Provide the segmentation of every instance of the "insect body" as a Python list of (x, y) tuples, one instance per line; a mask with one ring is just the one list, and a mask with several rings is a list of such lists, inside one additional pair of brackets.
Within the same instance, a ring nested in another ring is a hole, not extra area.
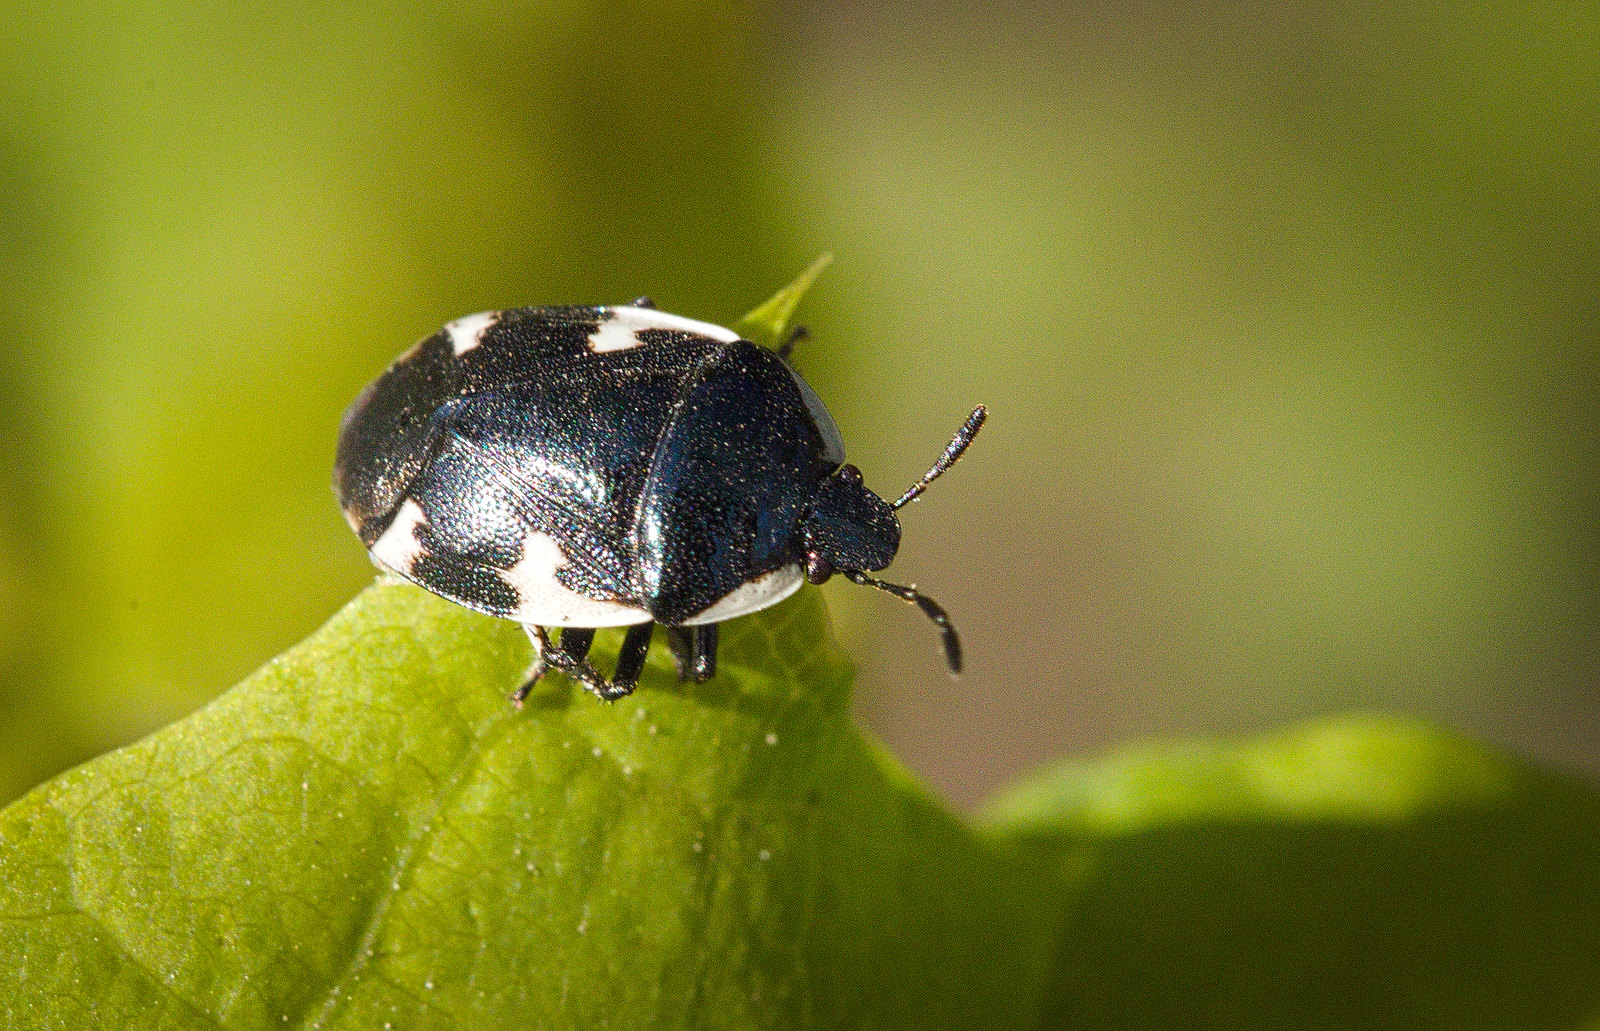
[[(521, 623), (538, 654), (519, 701), (550, 666), (570, 674), (608, 701), (630, 693), (640, 678), (654, 623), (663, 624), (683, 677), (702, 681), (715, 674), (717, 623), (776, 604), (809, 580), (818, 584), (836, 573), (915, 603), (942, 629), (949, 666), (960, 670), (959, 640), (941, 607), (916, 591), (866, 575), (891, 563), (900, 540), (897, 510), (958, 459), (986, 416), (976, 409), (931, 471), (892, 506), (866, 489), (826, 408), (784, 358), (721, 327), (659, 312), (643, 299), (629, 306), (518, 308), (460, 318), (414, 346), (357, 397), (343, 417), (334, 472), (335, 491), (346, 518), (379, 565), (465, 607)], [(596, 627), (629, 626), (614, 673), (608, 681), (586, 660)]]

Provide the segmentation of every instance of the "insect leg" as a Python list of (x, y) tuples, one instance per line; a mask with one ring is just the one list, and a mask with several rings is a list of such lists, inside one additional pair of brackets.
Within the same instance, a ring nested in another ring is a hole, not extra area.
[[(571, 655), (564, 647), (573, 628), (563, 631), (562, 648), (552, 643), (545, 628), (525, 625), (525, 629), (533, 643), (537, 656), (528, 680), (511, 697), (519, 706), (548, 668), (553, 668), (576, 680), (601, 697), (606, 681), (584, 657)], [(593, 629), (588, 629), (588, 641), (582, 643), (585, 653), (593, 638)]]
[(629, 627), (619, 652), (616, 668), (609, 684), (602, 684), (594, 689), (602, 700), (613, 701), (632, 693), (643, 670), (654, 624), (646, 621)]
[(692, 639), (690, 674), (695, 683), (702, 683), (715, 676), (718, 641), (718, 623), (695, 626), (691, 631)]
[(690, 679), (693, 660), (693, 628), (669, 626), (665, 627), (668, 644), (678, 669), (680, 682)]
[(528, 695), (550, 667), (546, 657), (552, 646), (542, 628), (529, 625), (522, 626), (529, 637), (534, 653), (534, 658), (524, 682), (511, 696), (513, 703), (520, 707)]
[(570, 627), (563, 630), (560, 639), (560, 649), (574, 660), (579, 661), (584, 660), (587, 656), (594, 640), (595, 628)]
[(706, 682), (715, 674), (717, 639), (716, 624), (688, 627), (667, 627), (667, 639), (677, 664), (680, 681)]

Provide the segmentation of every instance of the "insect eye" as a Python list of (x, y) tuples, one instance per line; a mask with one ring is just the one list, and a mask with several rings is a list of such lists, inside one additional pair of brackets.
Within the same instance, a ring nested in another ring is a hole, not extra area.
[(806, 575), (809, 582), (813, 584), (821, 584), (828, 580), (834, 574), (835, 570), (831, 562), (825, 556), (813, 551), (806, 554)]
[(849, 464), (845, 464), (839, 470), (837, 475), (840, 480), (852, 485), (859, 485), (863, 483), (863, 478), (858, 468)]

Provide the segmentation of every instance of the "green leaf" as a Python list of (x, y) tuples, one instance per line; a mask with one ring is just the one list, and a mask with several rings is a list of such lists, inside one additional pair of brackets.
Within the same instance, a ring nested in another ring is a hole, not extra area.
[(681, 687), (657, 653), (637, 694), (609, 706), (551, 676), (518, 712), (506, 701), (530, 658), (521, 631), (397, 583), (367, 590), (317, 633), (187, 720), (48, 782), (0, 814), (0, 1019), (3, 1028), (498, 1028), (1031, 1027), (1059, 900), (1035, 862), (966, 829), (850, 725), (850, 671), (830, 637), (818, 591), (725, 627), (720, 676), (703, 686)]
[(807, 269), (767, 300), (741, 318), (735, 327), (740, 334), (748, 339), (771, 346), (781, 344), (789, 331), (794, 312), (801, 300), (821, 273), (833, 260), (832, 253), (823, 253), (815, 259)]
[(1006, 794), (986, 814), (991, 832), (1053, 862), (1072, 886), (1042, 1025), (1051, 1028), (1371, 1028), (1420, 1029), (1573, 1027), (1600, 1014), (1600, 800), (1592, 790), (1435, 730), (1390, 718), (1338, 719), (1243, 745), (1196, 743), (1132, 747), (1099, 762), (1063, 764)]
[[(1578, 1026), (1600, 1011), (1600, 801), (1593, 791), (1437, 731), (1390, 719), (1339, 720), (1249, 743), (1144, 746), (1050, 770), (994, 803), (976, 830), (951, 816), (849, 720), (850, 667), (830, 639), (818, 591), (726, 626), (720, 676), (705, 685), (679, 686), (658, 649), (638, 694), (608, 706), (553, 675), (516, 711), (505, 700), (529, 658), (521, 631), (399, 583), (369, 589), (318, 633), (191, 718), (45, 784), (0, 814), (0, 1028), (312, 1028), (1550, 1028)], [(605, 664), (618, 643), (612, 632), (598, 646)]]

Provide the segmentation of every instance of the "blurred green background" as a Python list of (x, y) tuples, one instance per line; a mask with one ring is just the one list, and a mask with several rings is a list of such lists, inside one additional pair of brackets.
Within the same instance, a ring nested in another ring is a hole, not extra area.
[(925, 621), (882, 595), (830, 584), (837, 621), (864, 669), (859, 707), (895, 750), (961, 805), (1041, 759), (1136, 736), (1249, 731), (1324, 711), (1389, 708), (1425, 715), (1600, 778), (1600, 383), (1600, 7), (1261, 4), (1199, 13), (1186, 4), (753, 4), (145, 3), (6, 4), (0, 39), (0, 304), (9, 326), (0, 377), (0, 798), (187, 712), (312, 629), (372, 576), (327, 487), (341, 409), (390, 358), (452, 316), (517, 304), (619, 302), (642, 293), (692, 317), (731, 322), (826, 249), (838, 258), (800, 313), (815, 334), (797, 360), (834, 411), (870, 484), (891, 496), (921, 473), (974, 402), (990, 405), (992, 421), (965, 463), (909, 512), (896, 579), (916, 581), (948, 606), (967, 639), (970, 673), (948, 679)]

